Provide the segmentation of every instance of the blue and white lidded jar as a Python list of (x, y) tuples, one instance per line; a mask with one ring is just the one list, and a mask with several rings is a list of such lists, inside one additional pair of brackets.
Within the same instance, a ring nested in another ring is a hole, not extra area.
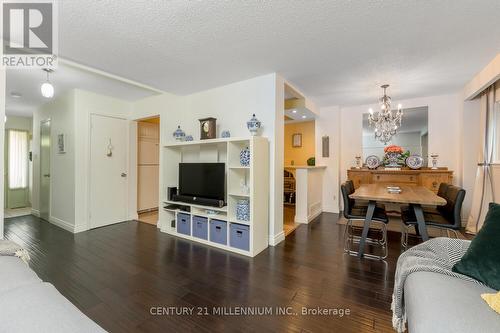
[(247, 167), (250, 166), (250, 149), (247, 147), (241, 151), (240, 154), (240, 165), (243, 166)]
[(261, 127), (261, 123), (256, 117), (254, 113), (252, 117), (247, 123), (247, 127), (252, 135), (254, 136), (258, 134), (258, 132)]
[(184, 140), (187, 141), (193, 141), (194, 139), (192, 135), (186, 135)]
[(223, 132), (222, 130), (221, 137), (224, 138), (228, 138), (232, 135), (230, 135), (230, 131), (226, 130), (225, 130)]
[(237, 201), (236, 208), (236, 219), (240, 221), (249, 221), (250, 219), (250, 201), (247, 199), (241, 199)]
[(173, 137), (174, 137), (176, 141), (183, 141), (183, 140), (185, 137), (185, 132), (180, 128), (180, 124), (175, 131), (173, 133)]

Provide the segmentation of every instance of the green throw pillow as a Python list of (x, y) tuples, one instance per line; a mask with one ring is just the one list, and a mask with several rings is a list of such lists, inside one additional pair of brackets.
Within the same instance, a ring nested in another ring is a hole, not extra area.
[(471, 242), (470, 246), (465, 254), (460, 261), (455, 264), (452, 270), (457, 273), (463, 274), (473, 278), (496, 290), (500, 290), (500, 204), (490, 203), (488, 212), (483, 226), (476, 236)]

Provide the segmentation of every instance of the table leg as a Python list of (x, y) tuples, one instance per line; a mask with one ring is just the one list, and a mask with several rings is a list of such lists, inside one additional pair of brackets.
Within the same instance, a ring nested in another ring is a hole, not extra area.
[(373, 216), (376, 205), (376, 201), (369, 201), (368, 207), (365, 219), (362, 233), (361, 238), (359, 243), (358, 258), (362, 258), (364, 254), (365, 244), (369, 229)]
[(418, 226), (418, 232), (419, 232), (421, 236), (423, 241), (427, 241), (429, 239), (425, 222), (423, 211), (421, 205), (418, 204), (414, 204), (413, 206)]

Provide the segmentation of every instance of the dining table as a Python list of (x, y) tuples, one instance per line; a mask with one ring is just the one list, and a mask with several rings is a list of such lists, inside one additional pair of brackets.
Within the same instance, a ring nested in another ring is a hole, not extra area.
[[(368, 206), (359, 246), (358, 256), (363, 258), (366, 241), (370, 226), (377, 203), (382, 203), (407, 204), (413, 208), (417, 222), (417, 228), (424, 242), (429, 239), (423, 212), (422, 205), (437, 206), (441, 206), (446, 205), (447, 201), (427, 188), (422, 186), (393, 184), (374, 183), (376, 184), (363, 184), (358, 188), (349, 196), (351, 199), (368, 201)], [(390, 193), (389, 187), (399, 187), (400, 193)]]

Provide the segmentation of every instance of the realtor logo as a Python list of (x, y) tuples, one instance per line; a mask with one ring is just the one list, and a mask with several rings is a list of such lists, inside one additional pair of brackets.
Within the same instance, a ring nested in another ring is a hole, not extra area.
[(57, 34), (55, 2), (51, 0), (33, 0), (28, 2), (24, 1), (7, 0), (2, 2), (2, 29), (3, 43), (2, 66), (7, 67), (40, 68), (54, 68), (56, 65), (56, 59)]

